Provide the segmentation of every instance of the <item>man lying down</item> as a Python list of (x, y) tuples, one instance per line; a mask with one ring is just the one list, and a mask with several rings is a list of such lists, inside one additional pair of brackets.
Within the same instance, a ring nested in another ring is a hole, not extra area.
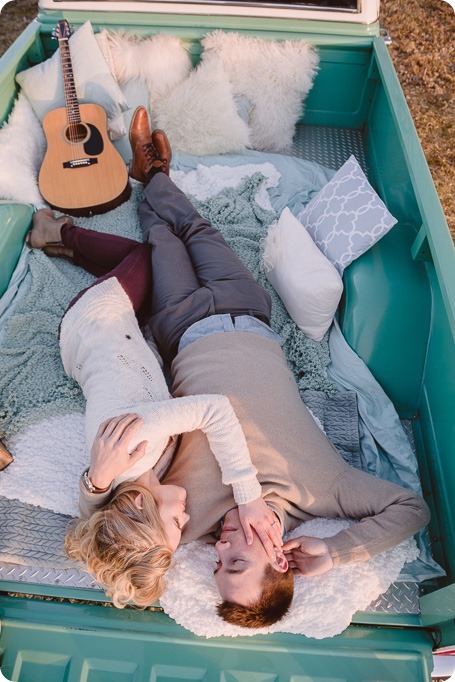
[[(299, 537), (268, 552), (254, 530), (250, 545), (244, 533), (231, 486), (223, 485), (221, 472), (202, 430), (183, 433), (175, 455), (160, 483), (181, 486), (187, 491), (186, 517), (180, 540), (184, 543), (199, 539), (215, 544), (219, 560), (213, 568), (221, 600), (218, 611), (223, 620), (245, 627), (258, 628), (277, 622), (286, 614), (292, 601), (294, 576), (322, 574), (341, 564), (361, 562), (400, 543), (421, 529), (429, 520), (429, 510), (419, 495), (348, 466), (315, 422), (302, 401), (278, 339), (269, 326), (271, 300), (213, 227), (201, 217), (168, 177), (170, 148), (155, 149), (144, 110), (134, 115), (130, 135), (134, 155), (129, 174), (146, 185), (139, 211), (144, 241), (151, 245), (152, 282), (152, 313), (148, 323), (162, 356), (171, 364), (173, 397), (220, 394), (228, 397), (242, 427), (266, 504), (271, 511), (269, 537), (273, 537), (272, 527), (279, 527), (282, 534), (315, 517), (344, 518), (359, 522), (327, 539)], [(108, 508), (113, 491), (112, 477), (105, 492), (90, 492), (81, 485), (81, 510), (85, 518), (101, 507)], [(117, 440), (116, 451), (121, 460), (130, 449), (128, 431)]]

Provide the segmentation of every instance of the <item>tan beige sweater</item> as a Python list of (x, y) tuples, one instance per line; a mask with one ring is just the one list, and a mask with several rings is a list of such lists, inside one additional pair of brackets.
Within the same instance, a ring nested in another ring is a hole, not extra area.
[[(286, 359), (277, 343), (252, 333), (240, 332), (214, 335), (195, 341), (178, 354), (172, 366), (174, 395), (222, 393), (228, 396), (243, 428), (253, 462), (258, 469), (264, 497), (280, 511), (285, 529), (290, 530), (301, 521), (319, 517), (356, 519), (360, 522), (326, 541), (335, 564), (360, 561), (389, 548), (414, 534), (429, 521), (429, 511), (421, 497), (396, 485), (357, 470), (346, 463), (316, 424), (300, 398), (295, 381), (287, 366)], [(183, 533), (183, 542), (201, 538), (211, 541), (222, 517), (235, 504), (230, 486), (223, 485), (220, 472), (203, 433), (198, 431), (183, 436), (176, 455), (162, 482), (184, 486), (188, 492), (187, 510), (191, 517)]]

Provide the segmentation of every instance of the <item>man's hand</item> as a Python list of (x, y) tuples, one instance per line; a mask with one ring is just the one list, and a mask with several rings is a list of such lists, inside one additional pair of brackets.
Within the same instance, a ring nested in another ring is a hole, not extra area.
[(295, 575), (313, 576), (322, 574), (329, 571), (333, 566), (333, 561), (329, 553), (328, 547), (323, 539), (304, 536), (290, 540), (283, 545), (282, 549)]
[(132, 437), (143, 423), (143, 419), (136, 414), (125, 414), (109, 419), (101, 424), (94, 439), (91, 451), (91, 463), (89, 471), (89, 476), (92, 482), (96, 487), (103, 488), (109, 487), (117, 476), (122, 474), (144, 456), (148, 441), (141, 442), (134, 451), (129, 454), (128, 447)]
[(245, 535), (246, 540), (249, 545), (253, 542), (253, 529), (255, 530), (261, 541), (270, 559), (275, 561), (275, 553), (274, 548), (281, 548), (282, 544), (282, 537), (281, 526), (274, 512), (270, 509), (261, 497), (249, 503), (238, 506), (240, 522)]

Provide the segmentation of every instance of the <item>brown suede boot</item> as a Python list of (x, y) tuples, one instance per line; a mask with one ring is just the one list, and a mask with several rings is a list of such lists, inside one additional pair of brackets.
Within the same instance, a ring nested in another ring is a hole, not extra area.
[[(147, 110), (143, 107), (138, 107), (134, 113), (131, 121), (129, 134), (132, 151), (132, 159), (130, 163), (129, 174), (132, 178), (144, 184), (146, 184), (156, 172), (164, 172), (169, 175), (169, 165), (171, 158), (171, 151), (169, 143), (165, 134), (161, 131), (155, 131), (151, 134), (148, 121)], [(153, 137), (154, 133), (158, 133), (155, 137), (159, 150), (155, 147)]]
[(41, 249), (49, 256), (56, 256), (70, 258), (72, 257), (72, 250), (65, 247), (61, 241), (61, 229), (64, 224), (73, 224), (73, 219), (67, 216), (63, 216), (57, 219), (54, 217), (54, 213), (52, 209), (40, 209), (35, 212), (32, 223), (32, 228), (27, 235), (25, 240), (28, 247), (32, 249)]

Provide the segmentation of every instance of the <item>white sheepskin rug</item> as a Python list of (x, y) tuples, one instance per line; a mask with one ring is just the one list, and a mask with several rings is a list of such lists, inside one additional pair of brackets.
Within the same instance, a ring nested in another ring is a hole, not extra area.
[[(216, 586), (213, 573), (217, 556), (214, 546), (197, 541), (178, 547), (166, 579), (166, 589), (160, 600), (161, 606), (176, 622), (197, 635), (209, 638), (220, 636), (250, 636), (278, 632), (299, 634), (318, 639), (332, 637), (340, 633), (348, 627), (354, 614), (366, 608), (396, 580), (404, 564), (417, 558), (418, 550), (415, 541), (411, 539), (365, 562), (340, 566), (323, 575), (307, 578), (301, 576), (296, 578), (294, 599), (290, 611), (282, 620), (267, 628), (251, 629), (231, 625), (222, 620), (216, 613), (216, 605), (221, 601)], [(347, 520), (318, 519), (299, 525), (286, 539), (305, 534), (314, 537), (330, 537), (351, 524)]]
[(16, 101), (9, 119), (0, 130), (0, 199), (29, 203), (39, 207), (46, 205), (38, 189), (37, 179), (46, 148), (46, 141), (43, 129), (26, 96), (22, 92)]
[(2, 472), (0, 479), (0, 495), (26, 503), (75, 517), (79, 516), (78, 504), (79, 492), (79, 481), (82, 471), (89, 465), (89, 457), (85, 441), (85, 419), (83, 414), (73, 413), (66, 415), (53, 417), (43, 420), (25, 428), (10, 441), (9, 448), (15, 458), (14, 463)]
[(315, 47), (306, 41), (275, 41), (243, 36), (237, 33), (218, 30), (207, 35), (202, 41), (204, 49), (202, 58), (204, 62), (215, 60), (222, 64), (231, 83), (235, 96), (243, 96), (252, 103), (248, 122), (251, 130), (250, 139), (253, 149), (276, 152), (286, 152), (290, 150), (296, 125), (303, 112), (303, 102), (310, 90), (319, 65), (319, 58)]

